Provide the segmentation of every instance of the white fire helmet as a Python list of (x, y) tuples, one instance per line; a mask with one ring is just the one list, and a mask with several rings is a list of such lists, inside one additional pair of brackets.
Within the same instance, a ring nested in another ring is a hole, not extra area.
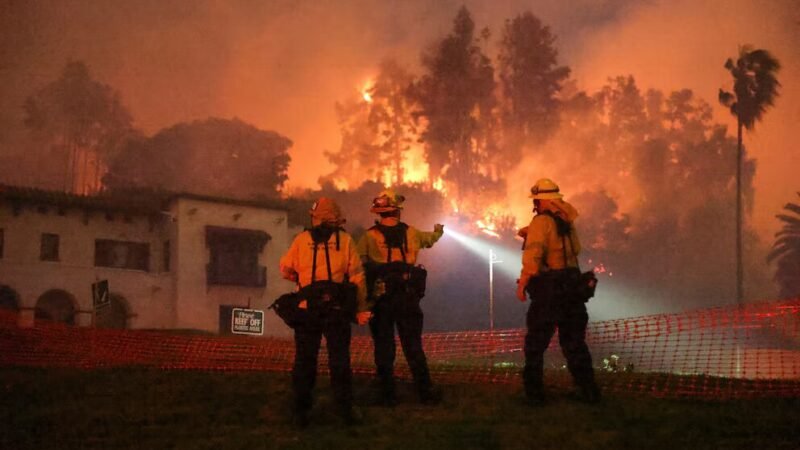
[(547, 200), (560, 199), (564, 196), (560, 192), (559, 186), (549, 178), (542, 178), (535, 183), (531, 188), (529, 198), (540, 200)]

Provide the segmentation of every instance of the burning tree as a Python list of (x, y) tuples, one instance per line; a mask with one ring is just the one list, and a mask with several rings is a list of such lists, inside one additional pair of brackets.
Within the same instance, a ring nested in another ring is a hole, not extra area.
[(377, 150), (374, 141), (376, 137), (372, 129), (369, 125), (369, 105), (363, 98), (358, 97), (344, 102), (336, 102), (335, 109), (341, 133), (341, 144), (338, 151), (325, 151), (325, 155), (335, 167), (333, 172), (319, 179), (320, 184), (332, 183), (337, 186), (345, 188), (356, 188), (366, 181), (379, 179), (380, 163), (377, 157)]
[(554, 45), (556, 38), (547, 27), (533, 13), (527, 12), (505, 22), (498, 60), (498, 71), (504, 100), (501, 104), (505, 132), (508, 134), (509, 148), (505, 149), (509, 160), (517, 160), (512, 156), (519, 156), (519, 148), (527, 139), (540, 144), (551, 136), (558, 127), (560, 101), (558, 97), (564, 82), (569, 76), (570, 70), (567, 66), (557, 66), (557, 51)]
[[(462, 7), (455, 18), (452, 32), (422, 55), (424, 74), (416, 79), (393, 62), (383, 63), (374, 83), (352, 98), (335, 106), (342, 131), (342, 145), (338, 151), (325, 153), (336, 169), (319, 181), (353, 189), (366, 180), (376, 180), (388, 185), (424, 181), (428, 187), (441, 191), (448, 197), (453, 211), (479, 217), (477, 226), (485, 232), (495, 234), (512, 220), (502, 201), (506, 194), (505, 175), (523, 155), (522, 147), (526, 140), (544, 141), (557, 125), (560, 101), (556, 98), (569, 71), (567, 67), (556, 67), (556, 52), (549, 29), (529, 12), (507, 22), (500, 57), (502, 92), (498, 89), (491, 60), (483, 53), (482, 46), (488, 41), (489, 32), (485, 29), (476, 37), (475, 25), (468, 10)], [(424, 151), (424, 161), (412, 161), (411, 157)]]
[(384, 179), (386, 185), (406, 183), (408, 170), (403, 167), (407, 154), (414, 144), (418, 137), (415, 123), (411, 115), (411, 107), (410, 100), (407, 96), (407, 91), (413, 80), (411, 75), (394, 61), (389, 60), (383, 63), (375, 83), (369, 91), (370, 103), (371, 104), (369, 122), (378, 136), (377, 143), (378, 158), (382, 166), (386, 167)]
[(393, 60), (387, 60), (381, 64), (378, 75), (371, 86), (367, 86), (357, 96), (335, 106), (342, 135), (342, 144), (338, 151), (324, 153), (335, 166), (334, 172), (320, 179), (321, 183), (332, 182), (337, 186), (357, 187), (367, 180), (380, 181), (387, 185), (418, 181), (421, 172), (408, 164), (409, 153), (418, 140), (417, 127), (411, 115), (411, 102), (406, 93), (413, 80), (413, 76)]
[[(724, 126), (713, 123), (710, 105), (697, 97), (689, 90), (680, 90), (667, 94), (654, 90), (641, 92), (632, 77), (613, 78), (596, 95), (579, 94), (565, 104), (561, 128), (550, 143), (544, 146), (537, 160), (556, 161), (549, 169), (558, 174), (561, 184), (581, 187), (572, 197), (582, 214), (581, 225), (586, 230), (587, 256), (606, 263), (629, 280), (645, 286), (659, 286), (659, 295), (682, 301), (718, 304), (734, 297), (730, 274), (734, 252), (722, 237), (734, 235), (733, 205), (736, 141), (728, 135)], [(755, 162), (747, 159), (743, 165), (744, 196), (751, 199)], [(749, 267), (754, 282), (762, 282), (763, 265), (753, 264)], [(610, 203), (589, 194), (605, 190)], [(756, 239), (751, 233), (746, 243), (751, 250), (755, 249)], [(644, 254), (652, 264), (641, 264)], [(562, 153), (568, 147), (573, 154)]]
[(440, 177), (449, 182), (449, 190), (460, 200), (468, 193), (478, 191), (499, 178), (497, 173), (492, 174), (485, 164), (490, 158), (488, 153), (493, 138), (491, 134), (494, 108), (496, 103), (494, 95), (495, 86), (494, 71), (490, 60), (483, 52), (480, 45), (481, 39), (488, 40), (488, 30), (483, 31), (481, 37), (475, 37), (475, 25), (468, 10), (462, 6), (454, 20), (452, 32), (435, 46), (433, 50), (423, 55), (422, 63), (426, 73), (414, 85), (412, 96), (419, 107), (415, 114), (426, 123), (421, 137), (425, 147), (431, 182)]
[[(452, 223), (502, 239), (530, 219), (530, 202), (524, 195), (533, 180), (545, 176), (556, 178), (582, 213), (579, 224), (587, 246), (583, 262), (620, 275), (660, 299), (669, 299), (671, 307), (724, 303), (734, 296), (731, 280), (733, 249), (720, 237), (735, 235), (733, 215), (736, 139), (729, 137), (726, 127), (712, 122), (711, 106), (687, 89), (673, 91), (641, 90), (632, 76), (613, 77), (597, 92), (580, 92), (565, 85), (570, 70), (557, 64), (553, 35), (529, 12), (506, 22), (498, 60), (499, 84), (495, 82), (493, 66), (482, 50), (489, 34), (486, 30), (478, 36), (468, 9), (462, 8), (455, 18), (452, 31), (423, 54), (423, 73), (413, 82), (404, 103), (417, 119), (429, 174), (426, 185), (441, 191)], [(363, 154), (380, 163), (378, 144), (386, 143), (368, 123), (377, 89), (369, 88), (360, 102), (368, 151)], [(742, 162), (742, 197), (751, 200), (755, 161), (745, 158)], [(751, 262), (749, 282), (761, 292), (768, 291), (765, 265)], [(751, 251), (763, 251), (751, 229), (744, 240)], [(388, 182), (403, 180), (411, 167), (407, 161), (402, 167)], [(408, 126), (395, 136), (413, 137), (418, 132)], [(505, 184), (520, 196), (509, 198)], [(390, 134), (391, 121), (382, 120)], [(642, 264), (644, 255), (651, 264)]]

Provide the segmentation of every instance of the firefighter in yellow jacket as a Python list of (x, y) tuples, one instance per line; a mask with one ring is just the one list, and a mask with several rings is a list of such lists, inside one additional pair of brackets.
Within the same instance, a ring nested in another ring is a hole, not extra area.
[(581, 249), (580, 243), (574, 221), (578, 214), (576, 209), (564, 200), (557, 184), (549, 179), (541, 179), (530, 189), (536, 214), (523, 234), (525, 239), (520, 278), (518, 282), (517, 296), (520, 301), (526, 302), (526, 292), (531, 296), (531, 304), (527, 313), (527, 332), (524, 343), (525, 361), (523, 376), (526, 395), (532, 406), (544, 403), (543, 376), (543, 355), (557, 327), (560, 345), (567, 361), (567, 366), (578, 388), (581, 399), (592, 403), (600, 399), (600, 393), (594, 378), (591, 356), (585, 341), (585, 333), (588, 321), (588, 313), (583, 299), (577, 298), (569, 292), (569, 274), (579, 273), (577, 256)]
[(394, 374), (395, 348), (394, 330), (396, 325), (401, 345), (413, 377), (421, 402), (425, 404), (436, 404), (442, 399), (439, 391), (433, 387), (422, 343), (423, 313), (419, 304), (425, 289), (426, 271), (415, 265), (419, 251), (433, 246), (443, 235), (443, 225), (435, 224), (433, 232), (423, 232), (400, 221), (400, 216), (405, 198), (391, 190), (385, 190), (374, 199), (370, 211), (379, 215), (381, 219), (363, 235), (358, 244), (358, 251), (364, 261), (371, 301), (374, 301), (373, 316), (369, 324), (374, 343), (374, 357), (384, 406), (393, 406), (396, 402)]
[(308, 425), (308, 413), (312, 405), (312, 391), (316, 380), (317, 360), (322, 336), (325, 336), (328, 351), (331, 382), (339, 412), (347, 424), (353, 424), (358, 420), (352, 408), (352, 373), (350, 363), (351, 319), (355, 318), (358, 324), (365, 325), (371, 316), (366, 300), (366, 284), (361, 262), (353, 238), (340, 227), (345, 222), (339, 208), (334, 201), (328, 198), (319, 198), (310, 211), (312, 228), (297, 235), (286, 253), (280, 260), (280, 269), (283, 277), (297, 283), (300, 289), (299, 309), (307, 311), (306, 320), (295, 326), (294, 335), (296, 352), (292, 376), (295, 405), (295, 422), (302, 427)]

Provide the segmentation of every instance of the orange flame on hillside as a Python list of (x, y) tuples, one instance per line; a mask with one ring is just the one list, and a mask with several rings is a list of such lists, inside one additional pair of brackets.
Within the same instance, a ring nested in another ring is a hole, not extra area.
[(443, 181), (441, 177), (437, 177), (435, 181), (432, 184), (433, 189), (434, 189), (443, 193), (443, 194), (446, 193), (446, 188)]
[(503, 206), (494, 204), (488, 207), (483, 217), (473, 222), (479, 231), (489, 236), (497, 238), (501, 238), (499, 231), (501, 230), (503, 221), (508, 219)]
[(372, 80), (368, 80), (363, 86), (361, 90), (361, 96), (363, 100), (367, 103), (371, 103), (374, 101), (370, 92), (372, 89), (374, 85), (374, 81)]
[[(490, 199), (486, 197), (463, 198), (457, 186), (445, 180), (442, 175), (448, 171), (448, 165), (441, 167), (439, 174), (431, 173), (429, 164), (426, 160), (425, 147), (416, 139), (410, 139), (402, 144), (406, 146), (402, 154), (402, 160), (399, 167), (392, 161), (392, 155), (383, 152), (383, 148), (374, 156), (380, 159), (381, 168), (371, 174), (361, 173), (368, 178), (381, 183), (386, 186), (409, 184), (421, 184), (424, 189), (431, 189), (439, 192), (445, 200), (445, 205), (449, 206), (450, 214), (468, 219), (473, 232), (479, 232), (495, 238), (501, 238), (501, 231), (506, 230), (509, 224), (509, 205), (496, 204), (497, 198)], [(361, 101), (365, 111), (374, 106), (383, 106), (383, 99), (374, 97), (376, 80), (370, 77), (355, 89), (358, 94), (357, 101)], [(331, 180), (338, 189), (346, 190), (352, 188), (360, 182), (358, 175), (350, 179), (345, 176), (335, 178)], [(377, 136), (373, 145), (382, 146), (386, 143)]]
[(500, 234), (496, 232), (497, 228), (496, 224), (490, 221), (487, 221), (483, 219), (478, 219), (475, 223), (479, 230), (483, 233), (496, 238), (500, 238)]

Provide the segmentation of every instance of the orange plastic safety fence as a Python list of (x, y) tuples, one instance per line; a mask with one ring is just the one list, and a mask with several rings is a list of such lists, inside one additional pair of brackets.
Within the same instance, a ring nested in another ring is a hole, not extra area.
[[(677, 314), (667, 314), (589, 323), (587, 338), (601, 386), (605, 391), (670, 397), (685, 396), (708, 398), (740, 398), (773, 396), (800, 397), (800, 299), (698, 310)], [(82, 328), (38, 321), (31, 327), (20, 327), (17, 313), (0, 310), (0, 366), (68, 367), (89, 369), (134, 366), (174, 369), (241, 371), (289, 371), (293, 364), (294, 346), (292, 339), (185, 335), (168, 332)], [(518, 383), (524, 359), (523, 349), (524, 329), (428, 333), (424, 335), (424, 345), (433, 377), (439, 382)], [(547, 384), (566, 388), (571, 382), (555, 335), (545, 355)], [(371, 339), (367, 336), (354, 336), (351, 348), (352, 365), (355, 373), (370, 374), (374, 372)], [(397, 366), (398, 376), (409, 378), (408, 367), (399, 355)]]

